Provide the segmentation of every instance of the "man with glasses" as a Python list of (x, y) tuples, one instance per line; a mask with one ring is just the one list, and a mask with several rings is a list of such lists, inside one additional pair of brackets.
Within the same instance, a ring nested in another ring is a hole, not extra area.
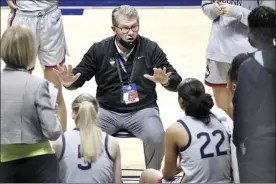
[(64, 87), (70, 90), (76, 89), (83, 86), (85, 82), (90, 80), (94, 75), (98, 87), (96, 96), (100, 106), (100, 120), (99, 125), (103, 131), (111, 135), (122, 129), (125, 129), (143, 141), (144, 145), (146, 168), (160, 169), (162, 160), (164, 153), (164, 129), (160, 117), (157, 102), (156, 83), (159, 83), (169, 91), (176, 92), (178, 84), (182, 81), (182, 79), (168, 61), (166, 56), (158, 44), (142, 36), (138, 35), (139, 29), (139, 18), (137, 10), (133, 7), (125, 5), (114, 9), (112, 13), (112, 29), (115, 35), (93, 44), (84, 56), (81, 62), (72, 70), (72, 66), (65, 66), (59, 67), (56, 71)]

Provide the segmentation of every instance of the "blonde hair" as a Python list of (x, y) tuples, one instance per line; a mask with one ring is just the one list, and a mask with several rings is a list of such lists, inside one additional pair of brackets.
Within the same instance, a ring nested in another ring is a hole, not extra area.
[(102, 153), (103, 149), (102, 139), (103, 139), (102, 133), (101, 129), (97, 126), (98, 118), (99, 120), (98, 113), (98, 109), (99, 109), (97, 101), (90, 95), (88, 94), (81, 94), (76, 98), (72, 104), (72, 108), (75, 118), (75, 122), (77, 126), (80, 130), (80, 136), (81, 140), (80, 151), (85, 162), (88, 163), (95, 162)]
[(21, 26), (12, 26), (7, 29), (4, 33), (1, 40), (1, 57), (8, 67), (9, 66), (15, 68), (26, 68), (31, 64), (35, 62), (37, 53), (37, 45), (36, 40), (33, 33), (32, 32), (28, 27), (24, 25), (19, 25)]

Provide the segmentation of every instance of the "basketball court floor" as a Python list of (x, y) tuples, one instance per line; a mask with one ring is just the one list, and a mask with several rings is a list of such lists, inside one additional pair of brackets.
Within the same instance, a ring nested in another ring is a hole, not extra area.
[[(138, 8), (140, 19), (140, 34), (149, 38), (154, 41), (156, 41), (167, 55), (169, 61), (183, 78), (194, 77), (203, 81), (205, 73), (205, 51), (207, 46), (211, 24), (211, 22), (203, 13), (199, 7), (185, 8), (181, 7), (159, 8), (143, 8)], [(69, 53), (66, 63), (75, 66), (80, 62), (85, 53), (93, 43), (101, 40), (114, 34), (111, 29), (111, 16), (112, 8), (106, 8), (88, 9), (84, 10), (83, 16), (63, 16), (63, 20)], [(177, 93), (170, 92), (165, 89), (161, 85), (157, 85), (158, 98), (158, 102), (160, 109), (161, 118), (165, 129), (172, 123), (185, 114), (179, 108), (177, 98)], [(142, 142), (136, 139), (124, 139), (120, 141), (122, 156), (122, 168), (144, 168), (144, 162)], [(71, 113), (70, 104), (79, 93), (89, 93), (95, 95), (96, 89), (95, 79), (93, 79), (87, 83), (80, 89), (73, 91), (64, 90), (64, 96), (68, 111), (68, 129), (72, 129), (74, 124), (70, 117)], [(7, 17), (9, 13), (9, 9), (1, 9), (1, 36), (7, 27)], [(35, 70), (32, 74), (43, 77), (43, 73), (38, 61)], [(1, 70), (4, 66), (2, 60), (1, 62)], [(206, 87), (207, 91), (211, 92), (210, 88)]]

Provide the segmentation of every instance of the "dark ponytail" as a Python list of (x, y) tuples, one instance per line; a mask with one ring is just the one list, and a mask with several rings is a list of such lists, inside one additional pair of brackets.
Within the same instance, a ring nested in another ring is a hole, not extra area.
[(182, 98), (182, 104), (181, 104), (185, 111), (186, 115), (193, 117), (196, 119), (200, 120), (205, 124), (207, 125), (210, 121), (210, 116), (211, 112), (210, 111), (214, 105), (214, 104), (213, 100), (210, 94), (206, 93), (203, 85), (199, 80), (192, 78), (188, 78), (179, 84), (178, 88), (178, 92), (179, 98)]

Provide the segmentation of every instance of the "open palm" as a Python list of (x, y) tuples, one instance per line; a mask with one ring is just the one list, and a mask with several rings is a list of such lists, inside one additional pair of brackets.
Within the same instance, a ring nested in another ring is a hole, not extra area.
[(168, 82), (169, 78), (169, 77), (171, 74), (171, 72), (168, 72), (167, 74), (165, 66), (163, 69), (159, 68), (153, 68), (154, 74), (152, 75), (145, 74), (144, 77), (147, 79), (152, 81), (156, 83), (166, 84)]
[(57, 70), (56, 68), (55, 71), (58, 77), (61, 82), (62, 85), (66, 87), (68, 87), (72, 85), (72, 83), (73, 83), (79, 78), (81, 74), (79, 73), (78, 72), (75, 76), (72, 71), (72, 66), (70, 65), (69, 64), (67, 69), (66, 65), (62, 65), (64, 66), (57, 66)]

